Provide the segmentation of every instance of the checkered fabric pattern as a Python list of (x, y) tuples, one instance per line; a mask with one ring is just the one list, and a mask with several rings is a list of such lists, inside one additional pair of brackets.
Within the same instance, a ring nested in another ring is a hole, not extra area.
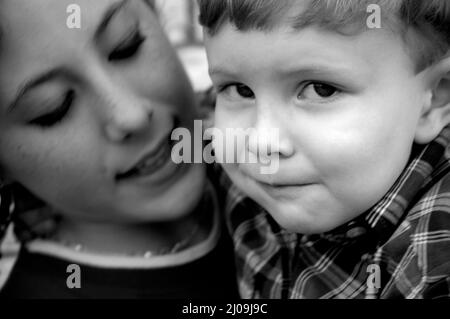
[(289, 233), (281, 229), (265, 210), (244, 195), (233, 185), (224, 172), (220, 171), (217, 183), (221, 190), (221, 199), (226, 208), (228, 224), (234, 243), (241, 296), (245, 298), (367, 298), (448, 298), (450, 294), (450, 127), (446, 127), (435, 141), (423, 147), (415, 146), (409, 164), (395, 184), (380, 202), (351, 222), (328, 233), (309, 236)]

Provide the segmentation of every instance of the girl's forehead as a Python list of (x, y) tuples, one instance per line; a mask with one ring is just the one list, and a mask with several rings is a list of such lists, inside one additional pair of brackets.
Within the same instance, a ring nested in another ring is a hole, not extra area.
[[(71, 6), (71, 1), (67, 0), (56, 1), (54, 0), (41, 0), (37, 1), (15, 0), (1, 0), (0, 5), (1, 9), (0, 16), (9, 23), (16, 22), (23, 25), (27, 25), (27, 22), (36, 23), (37, 21), (51, 23), (64, 19), (68, 14), (67, 9)], [(77, 1), (79, 8), (84, 8), (90, 10), (100, 6), (101, 2), (113, 2), (109, 0), (103, 0), (92, 2), (91, 4), (87, 5), (84, 0)]]
[(31, 71), (35, 62), (44, 65), (48, 63), (57, 63), (55, 56), (66, 55), (68, 51), (87, 44), (88, 39), (92, 39), (96, 29), (100, 25), (110, 7), (118, 1), (100, 0), (93, 1), (79, 0), (78, 5), (80, 12), (76, 12), (79, 16), (81, 24), (80, 28), (73, 27), (73, 11), (67, 13), (67, 8), (71, 5), (70, 0), (40, 0), (36, 1), (22, 0), (1, 0), (0, 5), (0, 25), (2, 29), (0, 67), (15, 66), (19, 69), (27, 69)]
[[(2, 64), (11, 65), (13, 59), (22, 69), (24, 64), (32, 60), (42, 62), (56, 62), (55, 56), (71, 56), (82, 55), (94, 47), (98, 49), (120, 41), (138, 25), (143, 26), (154, 34), (158, 34), (158, 21), (148, 8), (146, 2), (142, 0), (77, 0), (76, 5), (70, 0), (41, 0), (37, 1), (23, 0), (0, 0), (0, 26), (2, 30), (0, 67)], [(159, 41), (162, 37), (156, 37), (151, 41)]]
[(49, 32), (58, 33), (69, 31), (76, 33), (88, 33), (94, 31), (103, 25), (123, 8), (137, 8), (137, 6), (146, 2), (142, 0), (97, 0), (93, 1), (85, 0), (77, 0), (75, 4), (73, 0), (41, 0), (37, 1), (21, 0), (2, 0), (0, 3), (1, 11), (0, 9), (1, 24), (7, 29), (8, 33), (16, 30), (20, 32), (31, 31), (37, 32), (43, 29)]
[[(77, 6), (73, 6), (73, 0), (0, 0), (0, 24), (2, 31), (2, 36), (0, 40), (0, 95), (2, 100), (13, 100), (22, 87), (33, 78), (50, 70), (58, 68), (69, 67), (79, 69), (90, 59), (99, 54), (114, 49), (132, 29), (138, 22), (150, 29), (157, 30), (155, 25), (156, 20), (144, 10), (148, 6), (141, 0), (77, 0)], [(162, 37), (154, 36), (151, 41), (159, 41)], [(81, 24), (79, 29), (77, 23)]]

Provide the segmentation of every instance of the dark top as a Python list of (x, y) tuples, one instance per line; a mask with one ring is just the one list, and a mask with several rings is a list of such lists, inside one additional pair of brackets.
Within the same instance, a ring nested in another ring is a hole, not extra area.
[(228, 238), (222, 236), (215, 248), (201, 258), (185, 264), (168, 268), (144, 269), (109, 269), (80, 265), (80, 278), (81, 288), (68, 289), (66, 281), (73, 272), (67, 272), (67, 267), (73, 262), (38, 253), (33, 253), (23, 248), (6, 284), (0, 293), (0, 298), (127, 298), (154, 298), (163, 299), (184, 298), (195, 299), (238, 298), (232, 251)]

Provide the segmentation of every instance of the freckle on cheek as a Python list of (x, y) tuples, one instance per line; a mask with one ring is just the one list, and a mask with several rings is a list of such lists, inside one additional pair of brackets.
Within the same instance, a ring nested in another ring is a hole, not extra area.
[(25, 151), (23, 146), (19, 145), (16, 150), (22, 160), (25, 160), (27, 157), (27, 152)]
[(21, 160), (28, 160), (32, 158), (33, 156), (29, 149), (28, 149), (23, 145), (17, 145), (16, 150), (16, 152)]
[(36, 152), (28, 146), (24, 145), (18, 145), (15, 147), (16, 153), (16, 157), (17, 161), (15, 164), (14, 158), (10, 165), (15, 165), (17, 164), (22, 167), (18, 167), (22, 172), (26, 172), (30, 173), (35, 171), (36, 166), (39, 166), (39, 163), (44, 161), (44, 157), (48, 157), (48, 152)]

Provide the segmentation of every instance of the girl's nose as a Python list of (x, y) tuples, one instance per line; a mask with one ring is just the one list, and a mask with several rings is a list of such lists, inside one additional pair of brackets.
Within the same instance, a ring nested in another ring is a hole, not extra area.
[(98, 104), (96, 104), (96, 114), (100, 121), (102, 129), (106, 137), (113, 142), (121, 142), (141, 135), (150, 130), (154, 111), (153, 102), (139, 95), (123, 78), (113, 76), (104, 69), (96, 66), (90, 68), (90, 74), (92, 89), (98, 100)]
[(135, 97), (131, 94), (116, 92), (113, 97), (110, 97), (108, 102), (104, 111), (106, 113), (105, 118), (106, 119), (104, 127), (106, 136), (113, 142), (122, 142), (149, 130), (150, 129), (154, 111), (149, 101)]
[(121, 105), (111, 105), (111, 110), (110, 117), (106, 124), (105, 129), (107, 137), (112, 141), (119, 142), (129, 139), (149, 129), (153, 115), (153, 109), (145, 104), (147, 102), (142, 102), (130, 103), (122, 102)]
[(153, 114), (152, 110), (143, 110), (143, 112), (137, 112), (130, 110), (126, 110), (120, 115), (114, 116), (107, 124), (105, 130), (107, 135), (109, 139), (115, 142), (120, 142), (131, 138), (139, 133), (149, 129), (150, 124)]

